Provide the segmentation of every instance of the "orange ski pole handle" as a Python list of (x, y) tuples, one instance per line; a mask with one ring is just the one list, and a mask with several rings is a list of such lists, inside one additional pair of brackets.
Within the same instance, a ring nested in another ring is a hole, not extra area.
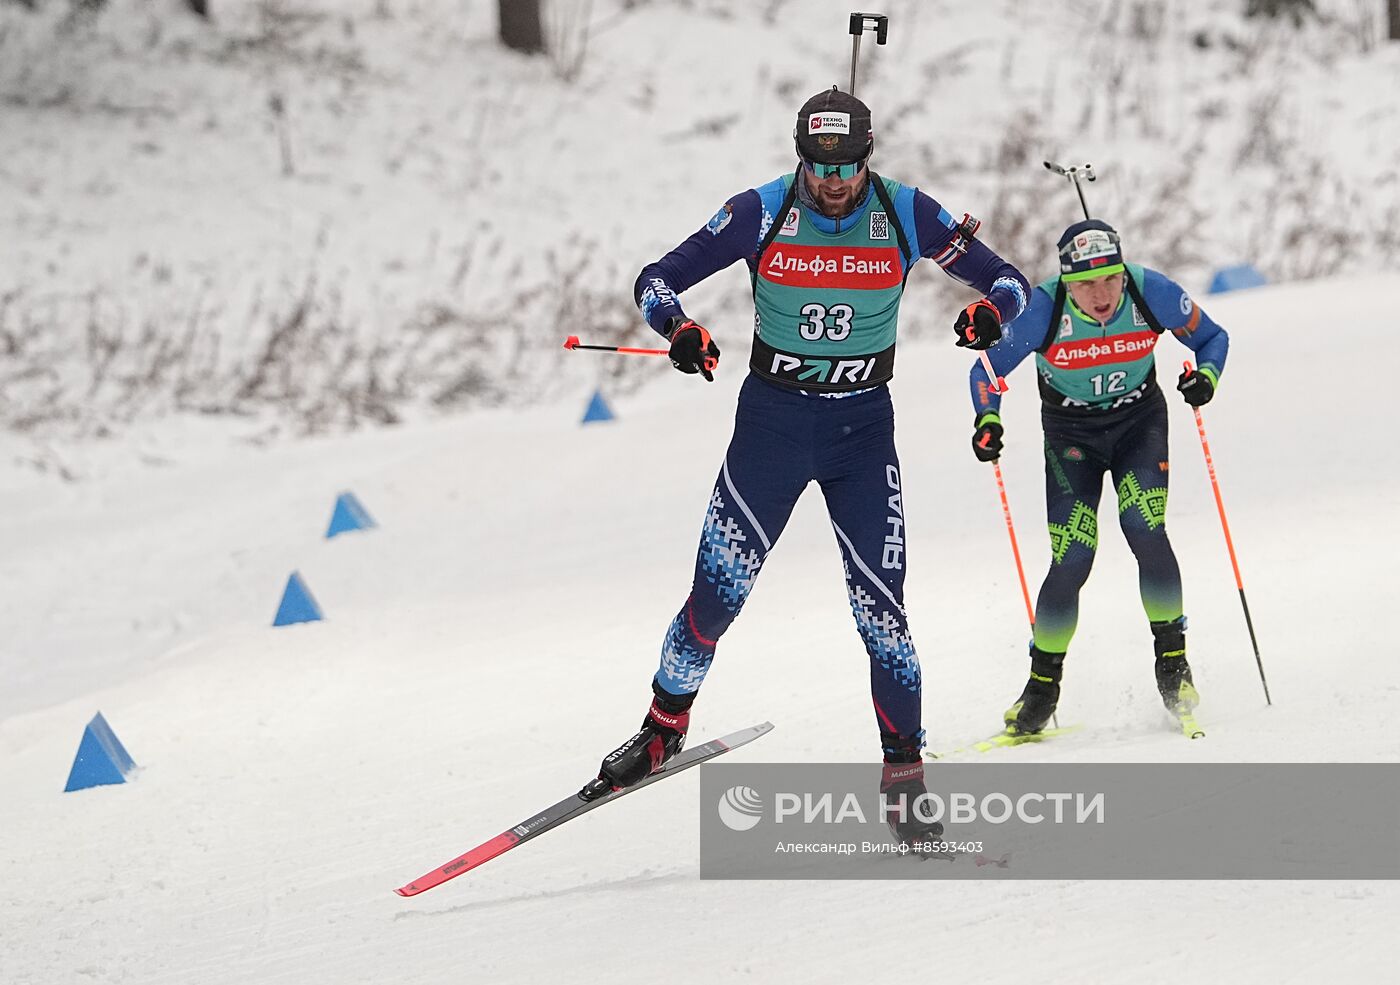
[(581, 343), (577, 336), (568, 336), (562, 347), (571, 351), (581, 349), (585, 350), (604, 351), (630, 355), (652, 355), (665, 356), (669, 355), (669, 349), (655, 349), (585, 344)]
[(996, 373), (985, 350), (979, 352), (980, 361), (989, 380), (989, 388), (992, 393), (999, 395), (1005, 394), (1009, 389), (1004, 377)]
[[(1217, 475), (1205, 430), (1201, 411), (1198, 406), (1193, 406), (1196, 425), (1224, 536), (1245, 619), (1266, 699), (1266, 704), (1271, 706), (1271, 699), (1254, 628), (1248, 607), (1236, 554), (1224, 506)], [(1187, 360), (1183, 362), (1183, 370), (1189, 374), (1195, 367)]]

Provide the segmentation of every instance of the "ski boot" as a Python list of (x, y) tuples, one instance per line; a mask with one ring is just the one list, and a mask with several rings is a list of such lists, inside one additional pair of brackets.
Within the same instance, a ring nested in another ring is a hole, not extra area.
[(1186, 622), (1183, 617), (1169, 622), (1151, 622), (1151, 629), (1154, 637), (1155, 665), (1155, 674), (1158, 691), (1168, 711), (1176, 715), (1191, 712), (1199, 702), (1199, 696), (1192, 681), (1191, 670), (1187, 661), (1184, 634)]
[(927, 820), (919, 815), (928, 811), (927, 803), (917, 804), (917, 799), (927, 794), (921, 753), (923, 732), (909, 738), (881, 732), (885, 762), (882, 773), (880, 792), (885, 805), (886, 821), (894, 840), (901, 845), (917, 845), (939, 840), (945, 829), (940, 822)]
[(1009, 732), (1016, 734), (1032, 734), (1041, 732), (1054, 715), (1060, 692), (1060, 682), (1065, 654), (1042, 651), (1032, 643), (1030, 651), (1031, 667), (1029, 678), (1020, 696), (1014, 704), (1004, 712), (1004, 721)]
[(635, 784), (656, 771), (682, 749), (689, 723), (689, 710), (695, 695), (670, 695), (653, 686), (656, 695), (639, 731), (603, 759), (597, 778), (586, 785), (579, 794), (584, 800), (593, 800), (606, 794)]

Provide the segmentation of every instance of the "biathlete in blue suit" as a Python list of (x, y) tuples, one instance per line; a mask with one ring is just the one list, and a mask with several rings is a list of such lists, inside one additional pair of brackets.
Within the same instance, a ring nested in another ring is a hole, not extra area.
[[(605, 759), (585, 797), (637, 783), (681, 750), (690, 708), (713, 660), (717, 643), (739, 613), (804, 488), (814, 480), (822, 490), (844, 564), (849, 600), (868, 657), (875, 717), (887, 766), (884, 787), (922, 793), (921, 671), (903, 605), (907, 535), (888, 381), (893, 374), (899, 304), (910, 269), (924, 257), (984, 296), (961, 311), (954, 326), (959, 345), (982, 350), (1000, 339), (1002, 325), (1023, 311), (1030, 286), (1018, 271), (974, 238), (976, 220), (955, 221), (931, 196), (870, 171), (871, 113), (860, 99), (833, 89), (809, 99), (799, 111), (795, 136), (799, 161), (795, 172), (730, 198), (704, 227), (639, 274), (635, 297), (648, 324), (669, 341), (674, 367), (710, 380), (721, 353), (707, 330), (684, 314), (677, 295), (740, 259), (748, 267), (756, 311), (748, 374), (739, 398), (734, 430), (705, 514), (691, 591), (664, 635), (652, 703), (639, 731)], [(942, 826), (917, 825), (912, 817), (895, 837), (925, 836)]]
[[(1174, 281), (1157, 271), (1123, 261), (1118, 233), (1101, 219), (1072, 224), (1058, 240), (1060, 274), (1038, 285), (1025, 312), (1010, 325), (1000, 345), (988, 355), (994, 371), (1003, 377), (1034, 353), (1039, 374), (1046, 477), (1047, 515), (1053, 557), (1036, 605), (1029, 679), (1021, 696), (1003, 715), (1007, 726), (1023, 734), (1041, 731), (1054, 713), (1059, 696), (1063, 662), (1077, 625), (1079, 592), (1088, 577), (1098, 542), (1098, 509), (1105, 473), (1111, 474), (1116, 492), (1119, 524), (1138, 562), (1141, 599), (1153, 634), (1157, 687), (1169, 711), (1189, 711), (1199, 701), (1186, 657), (1181, 577), (1165, 528), (1169, 463), (1166, 403), (1155, 376), (1154, 349), (1161, 335), (1168, 331), (1197, 355), (1198, 368), (1182, 374), (1176, 386), (1190, 405), (1201, 406), (1214, 396), (1228, 352), (1228, 335)], [(993, 392), (981, 363), (971, 369), (971, 393), (976, 415), (972, 450), (982, 462), (997, 459), (1003, 448), (999, 395)]]

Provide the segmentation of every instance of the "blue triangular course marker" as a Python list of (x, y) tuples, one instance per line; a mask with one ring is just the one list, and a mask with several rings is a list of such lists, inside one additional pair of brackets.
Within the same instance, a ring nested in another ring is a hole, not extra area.
[(1243, 264), (1217, 270), (1208, 288), (1208, 293), (1215, 294), (1267, 285), (1267, 279), (1252, 265)]
[(330, 523), (325, 535), (326, 540), (348, 531), (371, 529), (378, 526), (352, 492), (344, 492), (337, 497)]
[(581, 421), (582, 424), (615, 420), (615, 416), (605, 400), (600, 389), (594, 393)]
[(299, 623), (323, 620), (323, 614), (299, 573), (294, 571), (290, 576), (273, 623), (273, 627)]
[(96, 786), (125, 783), (126, 775), (135, 768), (135, 764), (102, 715), (99, 711), (85, 729), (65, 787), (65, 793)]

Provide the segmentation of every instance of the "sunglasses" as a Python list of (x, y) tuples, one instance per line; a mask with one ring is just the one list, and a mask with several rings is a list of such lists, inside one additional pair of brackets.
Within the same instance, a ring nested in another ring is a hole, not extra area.
[(802, 162), (807, 171), (819, 179), (823, 179), (833, 176), (846, 180), (856, 177), (865, 167), (865, 160), (844, 164), (822, 164), (811, 161), (804, 158)]

